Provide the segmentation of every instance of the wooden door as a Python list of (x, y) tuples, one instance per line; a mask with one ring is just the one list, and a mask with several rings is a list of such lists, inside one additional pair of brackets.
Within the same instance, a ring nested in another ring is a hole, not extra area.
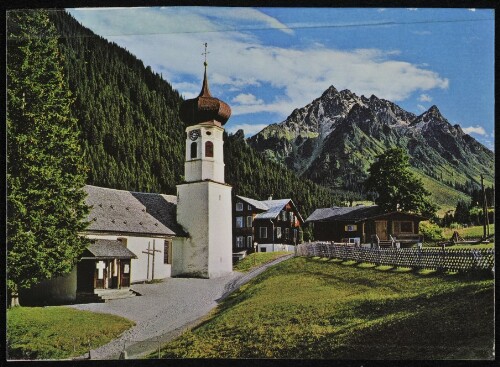
[(120, 287), (130, 287), (130, 281), (131, 261), (129, 260), (121, 260), (120, 263)]
[(386, 240), (388, 239), (387, 226), (387, 221), (375, 221), (375, 225), (376, 233), (380, 240)]
[(96, 266), (96, 262), (93, 260), (81, 260), (77, 265), (77, 292), (92, 292), (94, 288), (94, 273)]

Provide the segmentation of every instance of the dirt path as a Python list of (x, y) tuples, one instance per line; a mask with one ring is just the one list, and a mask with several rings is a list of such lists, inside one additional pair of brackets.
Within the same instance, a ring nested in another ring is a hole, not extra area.
[(122, 351), (126, 350), (128, 358), (136, 358), (155, 351), (164, 343), (180, 335), (183, 331), (196, 325), (227, 296), (252, 279), (270, 267), (293, 256), (294, 255), (286, 255), (246, 273), (233, 272), (223, 277), (211, 279), (179, 278), (169, 278), (160, 283), (152, 284), (136, 284), (131, 287), (143, 296), (124, 299), (119, 299), (104, 303), (83, 304), (70, 306), (79, 309), (118, 315), (134, 321), (136, 325), (125, 332), (118, 338), (103, 346), (91, 351), (91, 359), (118, 359)]

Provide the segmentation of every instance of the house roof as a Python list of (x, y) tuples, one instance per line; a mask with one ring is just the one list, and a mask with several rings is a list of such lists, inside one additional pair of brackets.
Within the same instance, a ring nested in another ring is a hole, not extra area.
[[(237, 195), (236, 197), (252, 205), (258, 209), (263, 211), (255, 216), (255, 219), (272, 219), (276, 218), (279, 214), (282, 209), (290, 202), (296, 208), (291, 199), (267, 200), (261, 201)], [(297, 209), (297, 214), (302, 222), (304, 221)]]
[(352, 221), (356, 222), (364, 220), (377, 215), (382, 214), (382, 210), (379, 206), (373, 205), (375, 206), (366, 206), (344, 207), (339, 207), (335, 206), (330, 208), (320, 208), (315, 210), (306, 220), (306, 222), (341, 220)]
[(273, 219), (277, 217), (282, 209), (286, 206), (287, 203), (291, 201), (291, 199), (282, 199), (280, 200), (270, 200), (262, 201), (263, 204), (268, 207), (268, 210), (264, 212), (260, 213), (256, 215), (255, 219)]
[(237, 195), (236, 197), (240, 199), (257, 208), (258, 209), (263, 210), (265, 211), (269, 209), (266, 205), (262, 202), (258, 200), (253, 199)]
[(125, 259), (138, 258), (135, 254), (126, 247), (118, 240), (111, 240), (99, 239), (92, 243), (88, 246), (87, 249), (91, 256), (84, 256), (89, 254), (88, 253), (83, 255), (82, 259)]
[(88, 219), (90, 223), (86, 230), (90, 231), (132, 233), (146, 235), (172, 236), (174, 235), (183, 236), (185, 233), (180, 225), (176, 222), (176, 197), (172, 195), (151, 194), (105, 188), (101, 187), (87, 185), (83, 188), (87, 193), (86, 204), (91, 207)]
[(392, 214), (406, 215), (423, 219), (428, 219), (424, 217), (413, 213), (397, 212), (392, 212), (388, 213), (384, 212), (382, 208), (376, 205), (369, 206), (359, 205), (361, 206), (349, 207), (339, 207), (335, 206), (330, 208), (320, 208), (315, 210), (306, 220), (306, 222), (327, 221), (344, 221), (359, 222), (367, 219), (385, 216), (394, 215)]

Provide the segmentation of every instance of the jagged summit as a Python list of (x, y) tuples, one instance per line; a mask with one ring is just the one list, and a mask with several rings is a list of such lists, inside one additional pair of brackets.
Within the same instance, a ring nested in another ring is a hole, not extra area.
[(411, 165), (422, 174), (441, 181), (443, 185), (455, 186), (479, 177), (479, 174), (487, 172), (493, 181), (494, 163), (494, 153), (463, 132), (458, 125), (452, 126), (434, 105), (418, 116), (403, 109), (391, 101), (379, 98), (373, 94), (369, 97), (359, 96), (347, 89), (339, 91), (332, 84), (320, 97), (303, 107), (295, 109), (283, 122), (271, 125), (247, 140), (251, 146), (291, 168), (301, 175), (334, 189), (357, 191), (363, 191), (362, 183), (367, 176), (367, 170), (376, 155), (391, 147), (398, 146), (409, 152)]

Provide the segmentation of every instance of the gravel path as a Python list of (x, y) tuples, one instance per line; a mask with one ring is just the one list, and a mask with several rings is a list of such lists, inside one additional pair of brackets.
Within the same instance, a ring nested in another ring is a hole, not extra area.
[(79, 309), (118, 315), (134, 321), (136, 325), (125, 332), (118, 338), (103, 346), (91, 351), (91, 359), (118, 359), (121, 352), (125, 349), (129, 358), (136, 358), (140, 356), (157, 350), (160, 345), (178, 336), (185, 330), (194, 326), (218, 304), (224, 298), (244, 284), (268, 268), (293, 256), (288, 254), (247, 273), (234, 272), (222, 277), (210, 279), (182, 278), (167, 278), (163, 282), (154, 284), (134, 284), (131, 288), (143, 295), (125, 299), (119, 299), (104, 303), (79, 304), (70, 306)]

